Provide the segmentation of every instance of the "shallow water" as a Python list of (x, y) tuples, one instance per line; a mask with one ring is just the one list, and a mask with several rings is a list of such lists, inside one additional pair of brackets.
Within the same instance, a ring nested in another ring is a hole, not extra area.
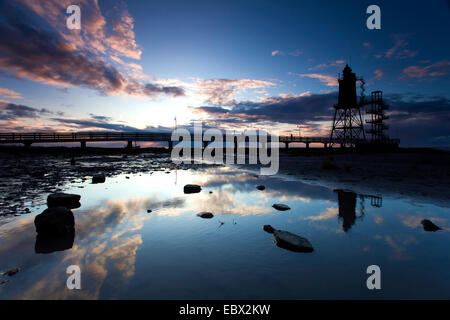
[[(251, 172), (233, 168), (210, 167), (199, 170), (184, 170), (115, 176), (102, 185), (79, 181), (65, 187), (65, 192), (80, 194), (82, 206), (74, 210), (76, 234), (72, 247), (65, 250), (44, 254), (34, 252), (41, 244), (37, 243), (33, 217), (47, 208), (44, 204), (34, 203), (30, 214), (12, 218), (0, 225), (0, 270), (4, 271), (18, 267), (20, 271), (12, 277), (4, 276), (0, 279), (9, 281), (0, 285), (0, 299), (173, 299), (226, 299), (399, 298), (450, 298), (450, 272), (449, 245), (450, 233), (446, 230), (426, 233), (419, 223), (424, 217), (448, 229), (450, 209), (422, 203), (418, 204), (412, 199), (393, 199), (386, 195), (365, 195), (334, 192), (332, 186), (326, 187), (299, 180), (292, 176), (257, 177)], [(313, 253), (297, 253), (275, 246), (272, 235), (262, 231), (265, 224), (306, 237), (316, 249)], [(81, 290), (69, 290), (66, 286), (66, 267), (77, 264), (81, 270)], [(368, 290), (366, 267), (375, 264), (381, 267), (381, 290)], [(183, 194), (183, 186), (189, 182), (204, 186), (199, 194)], [(274, 203), (288, 204), (292, 210), (281, 212), (271, 208)], [(213, 219), (201, 219), (195, 215), (203, 210), (215, 213)], [(260, 184), (267, 186), (263, 192), (255, 188)]]

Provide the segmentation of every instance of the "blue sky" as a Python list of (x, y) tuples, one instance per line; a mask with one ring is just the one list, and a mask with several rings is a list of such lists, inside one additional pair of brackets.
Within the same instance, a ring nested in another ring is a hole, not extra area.
[[(198, 119), (213, 127), (241, 129), (252, 127), (290, 132), (300, 122), (306, 135), (327, 135), (330, 126), (331, 108), (336, 99), (336, 78), (346, 64), (366, 80), (366, 93), (382, 89), (391, 109), (390, 134), (400, 138), (405, 146), (435, 146), (448, 147), (450, 143), (450, 105), (449, 86), (450, 57), (449, 24), (450, 6), (448, 1), (388, 1), (157, 1), (62, 1), (6, 0), (0, 4), (0, 30), (5, 36), (0, 41), (0, 127), (1, 131), (87, 130), (169, 130), (174, 124), (174, 117), (182, 126)], [(81, 10), (81, 30), (67, 30), (65, 9), (71, 4), (78, 4)], [(381, 30), (369, 30), (366, 26), (366, 9), (372, 3), (381, 8)]]

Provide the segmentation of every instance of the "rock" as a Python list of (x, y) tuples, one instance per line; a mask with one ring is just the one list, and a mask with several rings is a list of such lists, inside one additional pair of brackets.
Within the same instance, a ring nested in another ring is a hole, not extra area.
[(259, 185), (255, 188), (259, 190), (261, 190), (259, 191), (265, 190), (265, 186), (261, 185)]
[(197, 185), (192, 184), (188, 184), (184, 186), (184, 192), (185, 194), (198, 193), (201, 191), (201, 187)]
[(74, 194), (58, 193), (53, 193), (55, 194), (50, 194), (47, 199), (47, 205), (50, 209), (50, 207), (55, 207), (62, 206), (71, 209), (77, 208), (81, 206), (79, 202), (82, 196)]
[(100, 183), (104, 183), (106, 178), (105, 175), (94, 175), (92, 178), (92, 183), (95, 184)]
[(3, 275), (13, 276), (19, 272), (20, 271), (19, 268), (16, 268), (9, 270), (4, 273)]
[(153, 211), (149, 209), (148, 208), (147, 213), (151, 213)]
[(285, 249), (297, 252), (313, 252), (314, 250), (311, 244), (308, 239), (302, 237), (292, 233), (286, 231), (280, 230), (275, 230), (273, 233), (274, 238), (277, 245), (278, 246)]
[(277, 210), (282, 211), (290, 210), (290, 207), (286, 205), (282, 204), (274, 204), (273, 207), (274, 208)]
[(73, 166), (74, 165), (76, 165), (76, 162), (74, 158), (71, 158), (70, 164)]
[(431, 221), (427, 219), (423, 219), (421, 222), (421, 223), (423, 226), (424, 230), (430, 232), (434, 232), (438, 230), (441, 230), (441, 228), (436, 225)]
[(36, 231), (40, 236), (47, 237), (52, 237), (61, 236), (69, 234), (74, 233), (74, 229), (75, 225), (74, 218), (72, 211), (65, 207), (61, 206), (51, 207), (43, 211), (41, 214), (37, 215), (34, 221)]
[(291, 251), (298, 252), (313, 252), (314, 250), (311, 244), (308, 239), (302, 237), (287, 231), (279, 230), (274, 229), (271, 225), (266, 225), (262, 228), (267, 232), (273, 234), (274, 240), (277, 246)]
[(197, 216), (198, 216), (205, 219), (209, 219), (214, 217), (214, 215), (210, 212), (200, 212), (202, 213), (198, 213)]

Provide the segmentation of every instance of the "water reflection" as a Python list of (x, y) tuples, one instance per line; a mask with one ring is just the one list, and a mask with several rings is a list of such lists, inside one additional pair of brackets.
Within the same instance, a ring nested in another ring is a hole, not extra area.
[[(361, 266), (367, 263), (391, 264), (386, 277), (396, 278), (400, 285), (415, 285), (420, 297), (428, 297), (429, 292), (413, 279), (418, 279), (417, 274), (405, 273), (402, 261), (414, 261), (428, 268), (434, 268), (433, 276), (443, 279), (450, 272), (449, 260), (442, 258), (449, 235), (443, 232), (425, 233), (419, 223), (425, 217), (445, 227), (448, 210), (425, 205), (420, 208), (401, 201), (345, 190), (334, 190), (322, 185), (311, 185), (298, 180), (275, 177), (255, 177), (252, 173), (233, 169), (224, 170), (220, 167), (194, 171), (164, 172), (148, 175), (110, 178), (103, 184), (86, 184), (85, 188), (68, 190), (82, 195), (83, 207), (73, 210), (76, 226), (76, 234), (53, 241), (48, 241), (36, 235), (33, 216), (25, 216), (0, 227), (0, 271), (20, 267), (21, 271), (8, 283), (0, 286), (0, 298), (58, 298), (62, 299), (135, 298), (176, 298), (180, 299), (231, 298), (336, 298), (360, 296), (370, 298), (369, 293), (360, 291)], [(269, 224), (311, 240), (316, 250), (310, 255), (299, 255), (273, 245), (273, 241), (261, 231), (261, 226)], [(82, 271), (82, 291), (66, 290), (66, 267), (72, 264), (79, 265)], [(202, 192), (195, 194), (184, 194), (183, 187), (186, 183), (202, 185)], [(273, 203), (285, 203), (292, 209), (283, 213), (272, 208)], [(195, 214), (206, 210), (214, 214), (213, 219), (199, 219)], [(345, 279), (336, 280), (335, 273), (340, 268), (347, 270)], [(410, 292), (401, 289), (397, 292), (385, 291), (406, 298)], [(326, 278), (329, 284), (326, 291), (316, 284)], [(450, 284), (449, 280), (442, 280), (446, 287), (441, 287), (444, 297)], [(264, 185), (266, 190), (256, 190), (257, 185)], [(345, 233), (352, 228), (362, 232)]]
[(47, 237), (40, 235), (36, 235), (35, 250), (36, 254), (46, 254), (51, 253), (57, 251), (62, 251), (70, 249), (73, 247), (74, 240), (75, 236), (75, 232), (71, 232), (65, 235), (53, 237)]
[[(344, 232), (348, 232), (352, 227), (355, 223), (357, 219), (363, 219), (365, 212), (365, 199), (369, 198), (371, 202), (371, 206), (378, 208), (382, 208), (382, 197), (372, 195), (358, 194), (354, 192), (349, 190), (344, 190), (338, 189), (334, 190), (338, 195), (338, 215), (339, 219), (342, 219), (342, 227)], [(356, 214), (356, 209), (357, 199), (358, 195), (360, 199), (360, 206), (359, 215)]]

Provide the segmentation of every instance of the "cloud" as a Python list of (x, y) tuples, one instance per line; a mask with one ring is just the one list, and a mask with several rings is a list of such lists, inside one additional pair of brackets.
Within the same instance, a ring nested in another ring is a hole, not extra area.
[(275, 56), (280, 54), (280, 51), (279, 50), (275, 50), (270, 53), (272, 54), (270, 55)]
[(232, 104), (236, 97), (236, 94), (252, 89), (266, 88), (275, 85), (275, 83), (266, 80), (250, 79), (213, 79), (205, 80), (197, 79), (194, 88), (196, 94), (204, 97), (206, 103), (226, 105), (228, 104)]
[(329, 220), (330, 219), (337, 218), (338, 216), (338, 208), (335, 208), (332, 207), (328, 208), (324, 211), (320, 213), (319, 214), (319, 215), (305, 217), (304, 219), (306, 220), (317, 221)]
[(296, 74), (301, 77), (306, 77), (310, 78), (317, 79), (328, 86), (338, 86), (338, 81), (336, 76), (319, 74), (315, 73), (311, 73), (307, 74)]
[(448, 74), (450, 70), (450, 61), (444, 60), (429, 65), (424, 67), (415, 65), (407, 67), (408, 68), (403, 69), (401, 78), (404, 79), (421, 78), (430, 77), (434, 77), (443, 76)]
[(13, 90), (8, 89), (4, 88), (0, 88), (0, 97), (2, 97), (10, 99), (23, 99), (22, 95), (19, 93)]
[(329, 68), (343, 68), (345, 63), (345, 61), (343, 60), (337, 60), (329, 63), (325, 63), (319, 64), (313, 67), (308, 68), (308, 70), (326, 69)]
[(384, 73), (384, 71), (380, 69), (378, 69), (374, 71), (374, 75), (377, 80), (379, 80), (383, 77)]
[[(20, 78), (26, 78), (46, 84), (62, 86), (80, 86), (96, 90), (103, 94), (110, 95), (124, 94), (144, 97), (164, 94), (179, 96), (185, 94), (182, 88), (168, 88), (155, 84), (139, 82), (116, 69), (107, 62), (103, 56), (96, 54), (107, 50), (102, 43), (96, 43), (105, 37), (104, 24), (96, 1), (90, 6), (83, 10), (85, 38), (80, 38), (80, 34), (68, 35), (56, 28), (45, 28), (39, 19), (23, 19), (24, 11), (6, 1), (0, 4), (0, 30), (4, 31), (0, 41), (0, 69), (8, 71)], [(38, 2), (21, 0), (32, 9), (28, 14), (33, 17), (33, 12), (45, 18), (50, 25), (58, 25), (54, 18), (55, 13), (60, 17), (60, 7), (64, 2), (52, 1)], [(125, 33), (124, 37), (129, 43), (131, 36), (124, 26), (118, 26), (115, 34)], [(117, 24), (123, 24), (123, 19), (131, 23), (125, 14)], [(123, 46), (123, 51), (119, 54), (126, 54), (125, 49), (129, 54), (129, 48)], [(117, 53), (115, 49), (111, 47), (113, 51)], [(98, 17), (94, 21), (93, 17)], [(135, 59), (139, 56), (135, 54)], [(63, 29), (67, 30), (64, 25)]]
[(446, 97), (434, 96), (430, 97), (417, 94), (386, 94), (385, 99), (390, 108), (388, 111), (389, 119), (387, 123), (390, 125), (390, 132), (401, 139), (402, 145), (407, 146), (439, 146), (446, 147), (450, 146), (450, 129), (448, 125), (450, 118), (450, 99)]
[[(418, 53), (419, 52), (415, 50), (405, 49), (408, 45), (409, 44), (407, 40), (410, 36), (406, 34), (393, 34), (392, 36), (394, 39), (394, 45), (387, 51), (386, 52), (384, 56), (389, 59), (392, 58), (405, 59), (415, 57)], [(378, 56), (376, 57), (382, 57), (380, 56), (382, 55)]]
[(51, 118), (51, 120), (64, 124), (71, 128), (76, 130), (93, 129), (101, 129), (106, 130), (121, 131), (130, 132), (143, 131), (141, 129), (123, 124), (115, 123), (110, 123), (103, 119), (97, 120), (99, 119), (82, 119), (60, 118)]
[(247, 125), (250, 123), (264, 123), (273, 125), (277, 123), (290, 124), (297, 124), (302, 120), (302, 129), (308, 130), (321, 130), (321, 124), (315, 122), (327, 121), (331, 119), (332, 112), (331, 108), (336, 102), (337, 92), (325, 94), (309, 94), (291, 95), (266, 98), (258, 102), (252, 101), (243, 101), (226, 107), (218, 105), (212, 106), (190, 107), (190, 110), (199, 115), (203, 115), (208, 116), (207, 121), (213, 122), (217, 125)]
[(299, 56), (303, 54), (303, 50), (296, 49), (296, 50), (290, 52), (286, 52), (279, 50), (275, 50), (271, 52), (271, 56), (278, 56), (276, 55), (285, 56)]
[(112, 30), (114, 31), (110, 36), (106, 37), (105, 42), (116, 54), (127, 57), (135, 59), (140, 59), (142, 52), (139, 48), (135, 41), (134, 26), (134, 20), (128, 12), (124, 3), (118, 3), (113, 7), (111, 15), (112, 17)]
[(29, 107), (24, 105), (20, 105), (12, 103), (8, 103), (7, 101), (0, 101), (0, 120), (16, 120), (22, 118), (37, 118), (43, 115), (49, 114), (53, 113), (44, 108), (40, 109)]

